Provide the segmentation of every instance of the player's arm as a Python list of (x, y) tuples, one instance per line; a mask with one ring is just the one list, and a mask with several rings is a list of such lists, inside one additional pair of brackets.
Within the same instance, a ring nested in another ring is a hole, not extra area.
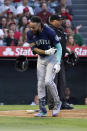
[[(60, 71), (60, 67), (62, 55), (62, 47), (59, 40), (58, 35), (57, 37), (56, 32), (53, 32), (51, 38), (53, 42), (53, 44), (57, 51), (56, 55), (57, 59), (57, 62), (54, 66), (53, 70), (56, 74), (57, 73)], [(52, 38), (52, 36), (53, 36), (53, 37)]]
[(33, 36), (31, 31), (28, 31), (27, 34), (27, 42), (28, 42), (30, 47), (31, 47), (32, 52), (35, 54), (45, 54), (45, 51), (37, 48), (36, 43), (34, 41)]
[(31, 43), (30, 46), (32, 51), (36, 53), (36, 54), (43, 55), (41, 54), (47, 55), (51, 55), (55, 53), (56, 51), (57, 50), (53, 48), (47, 49), (49, 50), (44, 50), (37, 48), (35, 43)]
[(60, 64), (61, 63), (62, 51), (62, 47), (60, 43), (59, 38), (56, 33), (55, 30), (51, 29), (53, 28), (48, 28), (48, 32), (47, 32), (53, 47), (55, 47), (57, 51), (57, 63)]
[(45, 50), (40, 50), (42, 49), (37, 48), (36, 44), (33, 39), (33, 36), (31, 31), (28, 31), (27, 34), (27, 42), (28, 42), (30, 47), (31, 47), (32, 52), (35, 54), (40, 54), (38, 55), (45, 54)]
[(61, 64), (59, 63), (61, 63), (62, 51), (62, 47), (60, 43), (60, 42), (56, 44), (57, 54), (57, 63)]
[(57, 43), (55, 47), (56, 47), (57, 51), (57, 62), (54, 66), (53, 71), (54, 73), (58, 73), (60, 71), (60, 67), (62, 54), (62, 48), (60, 43), (61, 42)]
[(45, 50), (44, 50), (37, 48), (35, 43), (31, 43), (30, 46), (32, 51), (38, 54), (45, 54)]
[(27, 32), (27, 42), (31, 44), (28, 45), (30, 45), (32, 52), (37, 54), (42, 55), (42, 54), (45, 55), (43, 54), (47, 55), (51, 55), (55, 53), (55, 49), (52, 48), (48, 50), (45, 50), (39, 49), (33, 39), (31, 31)]

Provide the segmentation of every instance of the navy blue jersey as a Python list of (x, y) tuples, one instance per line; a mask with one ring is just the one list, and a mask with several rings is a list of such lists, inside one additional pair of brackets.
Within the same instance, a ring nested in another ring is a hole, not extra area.
[(34, 35), (32, 31), (28, 31), (27, 36), (27, 42), (29, 43), (33, 43), (34, 42), (35, 43), (37, 48), (44, 50), (47, 50), (51, 48), (51, 47), (55, 47), (57, 43), (58, 44), (59, 43), (59, 39), (58, 36), (57, 36), (55, 31), (48, 26), (44, 25), (42, 32), (41, 31), (38, 35)]

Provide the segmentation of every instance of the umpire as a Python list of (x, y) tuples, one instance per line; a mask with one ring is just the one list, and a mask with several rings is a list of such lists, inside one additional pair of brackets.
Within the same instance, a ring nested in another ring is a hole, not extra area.
[[(66, 82), (65, 73), (64, 62), (64, 58), (66, 51), (67, 53), (66, 45), (67, 37), (65, 33), (64, 34), (64, 30), (62, 26), (63, 17), (60, 15), (53, 15), (49, 18), (49, 22), (48, 22), (50, 27), (55, 30), (55, 31), (59, 38), (62, 48), (62, 56), (61, 65), (61, 69), (59, 73), (57, 75), (55, 81), (57, 85), (57, 87), (61, 101), (62, 101), (62, 105), (61, 109), (73, 109), (73, 107), (67, 103), (66, 102), (65, 94)], [(50, 110), (53, 108), (54, 103), (52, 97), (50, 93), (48, 93), (48, 106)]]

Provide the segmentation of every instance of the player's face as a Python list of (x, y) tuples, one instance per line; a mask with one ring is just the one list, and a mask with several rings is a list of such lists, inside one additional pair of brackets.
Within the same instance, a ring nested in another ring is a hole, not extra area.
[(30, 29), (34, 34), (38, 34), (39, 31), (40, 33), (40, 23), (36, 23), (30, 22), (29, 29), (30, 27)]

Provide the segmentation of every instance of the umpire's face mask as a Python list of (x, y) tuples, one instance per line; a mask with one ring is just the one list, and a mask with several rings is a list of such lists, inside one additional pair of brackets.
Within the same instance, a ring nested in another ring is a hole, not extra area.
[(38, 35), (41, 31), (40, 32), (41, 27), (40, 23), (36, 23), (30, 22), (30, 30), (36, 35)]

